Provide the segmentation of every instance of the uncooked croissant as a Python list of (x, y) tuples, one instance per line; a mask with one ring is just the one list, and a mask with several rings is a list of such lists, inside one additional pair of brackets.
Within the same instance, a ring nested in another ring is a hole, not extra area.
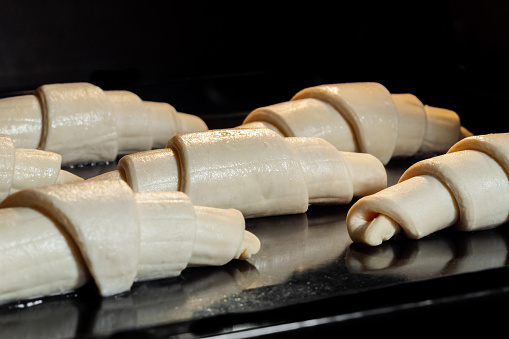
[(444, 228), (453, 225), (464, 231), (479, 230), (498, 226), (509, 220), (509, 133), (502, 133), (468, 137), (458, 142), (445, 154), (418, 162), (405, 171), (398, 183), (371, 196), (361, 198), (350, 209), (347, 216), (348, 231), (353, 241), (373, 245), (378, 245), (400, 231), (404, 232), (406, 236), (418, 239)]
[(115, 160), (118, 154), (123, 154), (155, 148), (164, 147), (168, 139), (177, 133), (206, 130), (206, 124), (197, 116), (177, 112), (172, 106), (166, 103), (143, 101), (134, 93), (127, 91), (104, 91), (100, 88), (88, 83), (66, 83), (39, 86), (33, 95), (26, 95), (2, 99), (0, 101), (0, 133), (10, 135), (17, 147), (51, 151), (62, 155), (62, 161), (64, 165), (89, 162), (102, 162)]
[(223, 208), (234, 208), (240, 210), (246, 218), (274, 215), (305, 213), (309, 204), (346, 204), (353, 198), (377, 192), (387, 186), (387, 177), (385, 169), (381, 162), (372, 155), (337, 151), (330, 143), (320, 138), (284, 138), (269, 129), (223, 129), (177, 135), (169, 141), (168, 148), (131, 154), (121, 158), (118, 164), (118, 170), (88, 180), (121, 178), (127, 181), (135, 192), (152, 191), (181, 191), (189, 195), (195, 204)]
[(260, 245), (258, 238), (245, 230), (244, 218), (240, 212), (232, 209), (222, 209), (194, 206), (189, 198), (181, 192), (166, 192), (134, 193), (125, 182), (119, 180), (82, 182), (26, 189), (9, 196), (0, 206), (0, 269), (2, 276), (0, 283), (0, 303), (55, 294), (62, 294), (82, 286), (92, 276), (102, 296), (109, 296), (128, 291), (134, 281), (176, 276), (186, 267), (192, 265), (222, 265), (234, 259), (245, 259), (258, 252)]
[(61, 156), (56, 153), (32, 149), (16, 148), (11, 138), (6, 135), (0, 135), (0, 201), (10, 194), (22, 189), (59, 183), (64, 183), (78, 181), (82, 181), (83, 179), (67, 171), (61, 169)]
[(265, 127), (274, 130), (287, 137), (298, 136), (308, 136), (325, 138), (339, 150), (351, 152), (362, 152), (374, 155), (385, 165), (393, 157), (407, 157), (419, 153), (444, 153), (457, 141), (472, 134), (461, 126), (459, 117), (454, 111), (423, 105), (419, 99), (411, 94), (392, 94), (380, 83), (345, 83), (339, 84), (323, 85), (307, 88), (299, 92), (289, 101), (255, 109), (246, 118), (240, 128), (256, 128)]

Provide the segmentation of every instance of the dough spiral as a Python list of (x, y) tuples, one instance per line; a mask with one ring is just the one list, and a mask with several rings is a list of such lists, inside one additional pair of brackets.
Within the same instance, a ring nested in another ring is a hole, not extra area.
[(129, 291), (134, 281), (176, 276), (186, 267), (192, 265), (222, 265), (233, 259), (245, 259), (258, 252), (260, 245), (258, 238), (245, 230), (244, 218), (240, 212), (232, 209), (224, 210), (193, 205), (188, 197), (181, 192), (134, 193), (125, 182), (118, 180), (96, 182), (90, 181), (25, 189), (11, 195), (0, 204), (0, 268), (2, 272), (0, 283), (0, 303), (65, 293), (78, 288), (93, 279), (102, 297)]
[(118, 155), (155, 148), (164, 147), (168, 139), (177, 133), (206, 130), (206, 124), (197, 116), (177, 112), (170, 104), (158, 102), (143, 101), (134, 93), (127, 91), (104, 91), (100, 88), (88, 83), (64, 83), (43, 85), (36, 89), (34, 94), (0, 99), (0, 133), (10, 135), (17, 147), (50, 151), (60, 154), (64, 165), (81, 163), (114, 161)]
[(325, 138), (340, 151), (369, 153), (377, 157), (385, 166), (392, 157), (407, 157), (419, 153), (444, 153), (457, 141), (472, 134), (460, 125), (460, 120), (457, 114), (450, 110), (423, 105), (417, 97), (411, 94), (392, 94), (381, 84), (372, 82), (323, 85), (307, 88), (300, 91), (289, 101), (255, 109), (245, 119), (240, 128), (268, 128), (278, 132), (285, 137), (308, 136)]
[(347, 216), (348, 231), (353, 241), (374, 245), (378, 245), (402, 230), (408, 237), (418, 239), (449, 226), (453, 226), (464, 231), (474, 231), (499, 226), (509, 220), (509, 132), (467, 137), (451, 147), (447, 153), (418, 162), (406, 170), (396, 185), (387, 188), (371, 196), (361, 198), (350, 209)]

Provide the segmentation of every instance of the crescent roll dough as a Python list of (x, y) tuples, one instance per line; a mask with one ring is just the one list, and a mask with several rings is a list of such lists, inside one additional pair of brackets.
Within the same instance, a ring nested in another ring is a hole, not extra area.
[(104, 91), (100, 88), (88, 83), (45, 84), (36, 89), (34, 95), (29, 95), (0, 99), (0, 133), (10, 135), (17, 147), (51, 151), (60, 154), (64, 165), (92, 162), (105, 162), (115, 160), (118, 154), (126, 154), (165, 146), (168, 139), (179, 133), (207, 130), (207, 126), (199, 117), (183, 113), (179, 113), (169, 104), (146, 101), (142, 101), (136, 94), (128, 91)]
[(346, 204), (353, 198), (376, 192), (386, 187), (387, 177), (384, 166), (372, 155), (337, 151), (330, 143), (320, 138), (306, 138), (298, 137), (284, 138), (269, 129), (223, 129), (177, 135), (170, 140), (166, 149), (141, 152), (122, 157), (118, 164), (118, 170), (88, 180), (93, 180), (123, 178), (136, 192), (153, 191), (170, 191), (179, 190), (190, 196), (193, 202), (199, 205), (221, 208), (234, 208), (240, 210), (246, 218), (275, 215), (302, 213), (308, 210), (308, 204)]
[(454, 111), (424, 105), (416, 96), (409, 94), (391, 94), (382, 84), (367, 82), (324, 85), (302, 89), (290, 101), (259, 108), (250, 113), (239, 128), (270, 128), (287, 137), (299, 136), (323, 137), (341, 151), (370, 153), (375, 156), (385, 165), (393, 157), (409, 157), (419, 152), (426, 153), (444, 153), (456, 142), (465, 136), (471, 136), (470, 132), (461, 127), (458, 115)]
[(502, 133), (468, 137), (454, 144), (447, 153), (418, 162), (406, 170), (396, 185), (387, 188), (371, 196), (361, 198), (350, 209), (347, 216), (348, 230), (352, 241), (375, 245), (389, 239), (396, 233), (402, 231), (409, 237), (418, 239), (449, 226), (453, 226), (464, 231), (472, 231), (495, 227), (509, 220), (509, 133)]
[(56, 153), (33, 149), (16, 148), (11, 138), (6, 135), (0, 135), (0, 202), (10, 194), (22, 189), (59, 183), (79, 181), (83, 181), (83, 179), (71, 173), (61, 169), (61, 156)]
[(102, 297), (129, 291), (135, 281), (177, 276), (185, 267), (193, 265), (222, 265), (233, 259), (245, 259), (258, 252), (260, 245), (258, 238), (245, 230), (244, 218), (240, 212), (232, 209), (224, 210), (193, 205), (188, 196), (181, 192), (164, 192), (134, 193), (125, 182), (118, 180), (105, 180), (56, 185), (26, 189), (11, 195), (0, 204), (0, 268), (2, 272), (0, 283), (0, 303), (64, 293), (78, 288), (93, 279)]

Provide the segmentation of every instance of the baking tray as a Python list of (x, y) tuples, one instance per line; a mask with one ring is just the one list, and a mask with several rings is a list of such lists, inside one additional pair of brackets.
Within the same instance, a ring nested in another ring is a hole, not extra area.
[[(417, 241), (399, 237), (373, 248), (352, 243), (347, 233), (345, 217), (351, 205), (313, 206), (304, 214), (248, 219), (245, 227), (260, 238), (262, 245), (260, 252), (247, 261), (233, 261), (221, 267), (203, 267), (186, 269), (179, 277), (135, 284), (130, 292), (110, 298), (100, 298), (92, 283), (70, 294), (20, 302), (0, 307), (0, 338), (191, 338), (208, 336), (235, 337), (306, 335), (339, 326), (361, 326), (365, 333), (369, 328), (365, 324), (383, 319), (406, 319), (407, 324), (422, 318), (411, 316), (412, 312), (425, 312), (425, 317), (435, 323), (439, 321), (437, 307), (454, 307), (452, 314), (461, 315), (462, 320), (474, 314), (477, 319), (495, 309), (496, 302), (504, 302), (509, 284), (507, 265), (508, 253), (508, 231), (503, 227), (480, 232), (468, 233), (447, 229)], [(387, 166), (389, 186), (394, 184), (406, 168), (419, 159), (392, 160)], [(117, 168), (114, 162), (98, 166), (85, 166), (66, 169), (86, 178)], [(481, 301), (486, 302), (481, 312), (469, 310)], [(445, 319), (452, 321), (451, 313), (447, 309)]]

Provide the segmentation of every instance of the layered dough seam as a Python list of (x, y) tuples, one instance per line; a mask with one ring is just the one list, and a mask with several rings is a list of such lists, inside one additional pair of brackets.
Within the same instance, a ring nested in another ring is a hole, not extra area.
[(104, 90), (90, 83), (74, 83), (52, 84), (39, 86), (33, 94), (0, 99), (0, 133), (10, 135), (17, 147), (50, 151), (60, 154), (64, 165), (114, 161), (118, 155), (164, 147), (168, 139), (179, 133), (207, 130), (207, 126), (202, 119), (194, 115), (178, 112), (169, 104), (161, 102), (143, 101), (134, 93), (124, 90)]
[(507, 222), (509, 218), (509, 133), (502, 133), (468, 137), (458, 142), (445, 154), (417, 162), (406, 170), (397, 184), (368, 197), (361, 198), (350, 209), (347, 216), (347, 228), (353, 241), (374, 245), (378, 245), (400, 231), (404, 232), (407, 237), (418, 239), (449, 226), (454, 226), (461, 231), (472, 231), (496, 227)]
[(473, 135), (467, 129), (461, 126), (459, 116), (451, 110), (424, 105), (414, 94), (391, 94), (382, 84), (371, 82), (322, 85), (307, 88), (300, 91), (289, 101), (258, 108), (248, 114), (240, 128), (267, 128), (277, 132), (286, 137), (299, 136), (321, 137), (332, 143), (338, 150), (350, 152), (362, 152), (374, 155), (385, 165), (394, 157), (409, 157), (418, 153), (431, 154), (440, 154), (445, 152), (456, 142), (464, 137)]
[(245, 230), (245, 221), (240, 211), (232, 209), (220, 209), (194, 205), (183, 192), (166, 192), (134, 193), (126, 183), (120, 180), (100, 181), (86, 181), (25, 189), (9, 196), (0, 205), (0, 268), (3, 277), (0, 281), (0, 303), (4, 303), (64, 293), (77, 289), (93, 279), (101, 295), (105, 297), (129, 291), (134, 282), (178, 276), (187, 266), (223, 265), (234, 259), (248, 259), (260, 250), (260, 241), (256, 236)]

